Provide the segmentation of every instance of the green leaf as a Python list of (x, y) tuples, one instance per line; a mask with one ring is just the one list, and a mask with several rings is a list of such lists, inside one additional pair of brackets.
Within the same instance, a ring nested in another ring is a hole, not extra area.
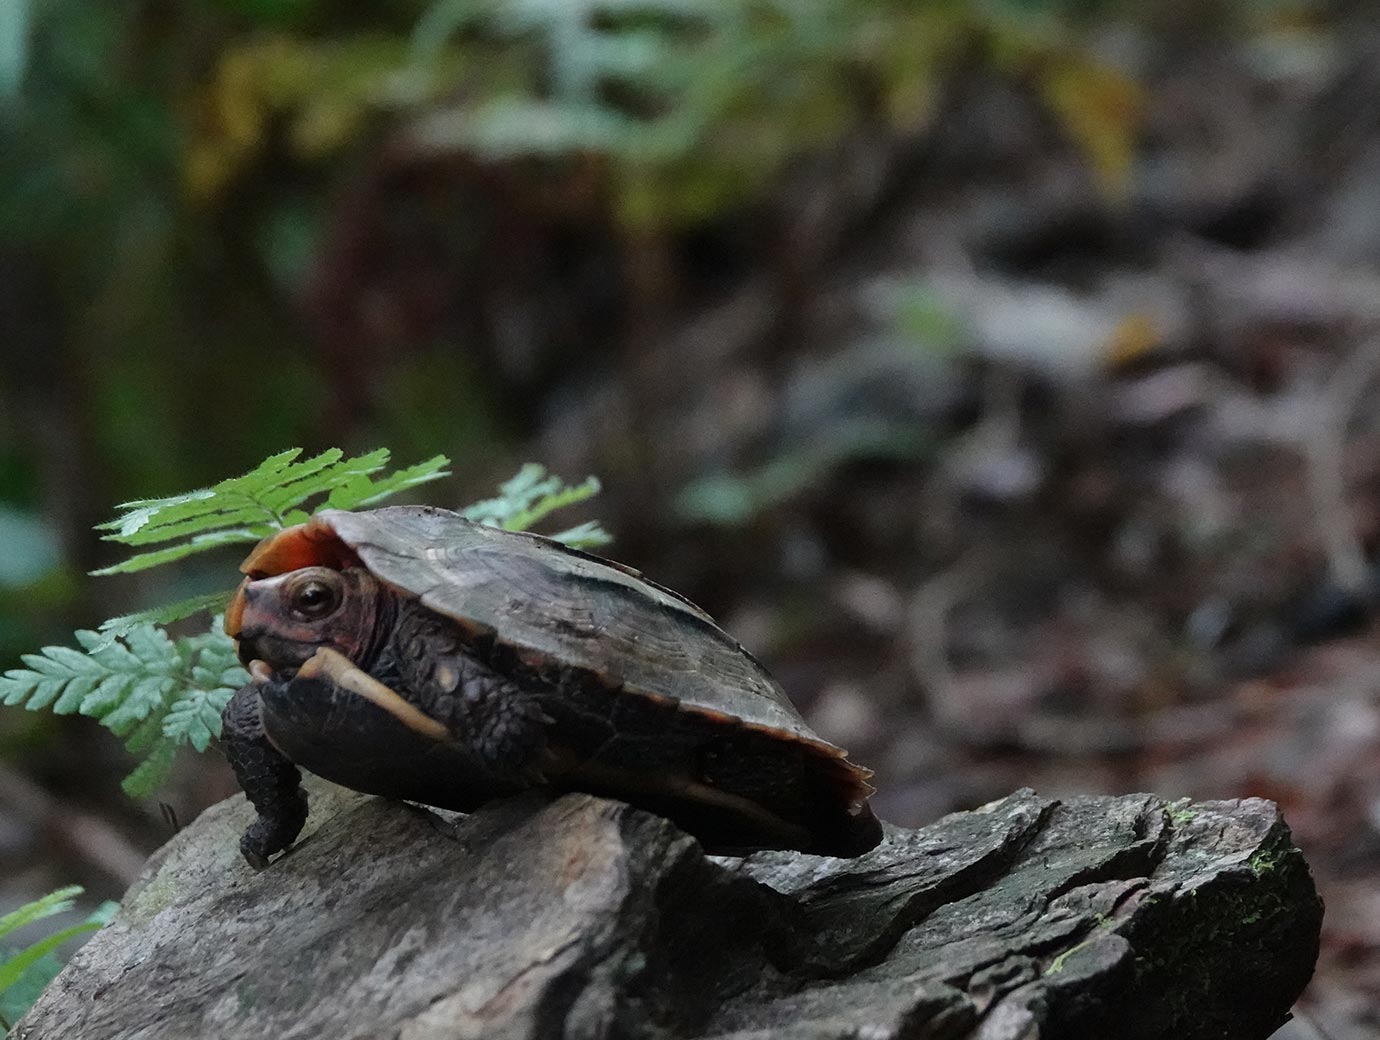
[(106, 620), (99, 628), (103, 638), (95, 647), (108, 646), (115, 639), (143, 626), (167, 624), (203, 612), (215, 614), (223, 611), (234, 595), (234, 589), (217, 592), (189, 598)]
[[(89, 717), (100, 719), (106, 717), (121, 704), (140, 677), (142, 669), (136, 665), (136, 671), (132, 674), (112, 674), (102, 679), (93, 690), (76, 702), (76, 711)], [(69, 700), (68, 690), (63, 696), (62, 700)]]
[(62, 689), (63, 685), (60, 680), (48, 678), (50, 679), (40, 679), (36, 684), (26, 706), (30, 710), (36, 711), (45, 708), (57, 699)]
[[(187, 516), (214, 512), (225, 507), (225, 501), (217, 499), (218, 493), (229, 491), (250, 491), (255, 488), (272, 486), (301, 453), (302, 449), (293, 448), (267, 458), (252, 470), (241, 476), (223, 481), (213, 487), (161, 498), (143, 499), (122, 503), (119, 508), (129, 510), (131, 514), (96, 526), (97, 530), (113, 529), (127, 535), (151, 523), (163, 524), (182, 519)], [(341, 454), (337, 448), (323, 454), (339, 458)]]
[(366, 476), (360, 476), (332, 490), (327, 502), (327, 507), (338, 509), (356, 509), (371, 506), (397, 493), (450, 475), (448, 470), (449, 460), (446, 456), (438, 455), (430, 459), (399, 471), (380, 480), (372, 480)]
[[(23, 1016), (34, 1003), (54, 977), (61, 971), (62, 963), (55, 956), (49, 955), (39, 959), (26, 970), (17, 982), (0, 994), (0, 1029), (3, 1029)], [(0, 964), (16, 951), (0, 947)]]
[[(221, 730), (221, 712), (235, 690), (228, 688), (193, 689), (173, 704), (163, 720), (163, 735), (177, 743), (188, 742), (198, 751), (204, 751), (213, 739), (219, 737)], [(217, 677), (208, 674), (204, 680), (213, 684)]]
[(0, 965), (0, 993), (9, 988), (40, 958), (50, 953), (66, 942), (75, 937), (100, 928), (101, 924), (89, 920), (59, 931), (32, 944)]
[(605, 531), (597, 521), (590, 521), (551, 535), (552, 539), (561, 542), (574, 548), (585, 549), (597, 548), (609, 544), (612, 540), (612, 536)]
[[(118, 904), (106, 902), (79, 924), (58, 931), (19, 951), (0, 947), (0, 1028), (6, 1029), (26, 1011), (61, 968), (61, 964), (52, 953), (64, 943), (80, 935), (108, 924), (118, 908)], [(41, 898), (0, 919), (0, 938), (44, 918), (71, 910), (74, 898), (84, 890), (77, 886), (69, 886)]]
[(165, 784), (171, 773), (177, 750), (176, 746), (171, 740), (161, 739), (156, 742), (143, 761), (128, 775), (122, 780), (121, 787), (129, 797), (137, 799), (151, 796)]
[(254, 543), (260, 541), (268, 532), (256, 529), (239, 528), (223, 531), (217, 531), (198, 534), (178, 545), (155, 551), (137, 554), (119, 563), (89, 572), (94, 576), (107, 576), (124, 573), (131, 573), (177, 561), (191, 555), (235, 543)]
[(150, 668), (164, 674), (177, 666), (174, 643), (161, 628), (151, 625), (145, 625), (134, 629), (125, 636), (124, 642), (134, 656)]
[(448, 458), (441, 456), (374, 479), (389, 463), (388, 449), (379, 449), (349, 459), (337, 448), (300, 460), (301, 449), (290, 449), (267, 459), (247, 473), (189, 493), (123, 503), (121, 515), (98, 526), (107, 540), (130, 546), (164, 545), (158, 549), (136, 554), (92, 573), (102, 575), (136, 572), (232, 544), (253, 542), (306, 518), (309, 502), (345, 509), (375, 503), (398, 492), (447, 475)]
[(126, 741), (129, 751), (149, 757), (125, 783), (125, 789), (150, 794), (170, 769), (176, 748), (187, 742), (202, 751), (219, 732), (219, 712), (234, 691), (250, 679), (236, 658), (233, 642), (222, 632), (218, 616), (207, 632), (174, 640), (152, 623), (137, 624), (118, 636), (81, 631), (75, 635), (87, 653), (57, 646), (23, 657), (28, 668), (11, 670), (0, 677), (0, 700), (8, 704), (25, 704), (32, 709), (48, 707), (61, 714), (77, 712), (95, 719)]
[(41, 919), (70, 910), (74, 904), (75, 898), (83, 892), (82, 887), (73, 885), (61, 888), (10, 913), (0, 917), (0, 938)]
[(156, 746), (164, 741), (163, 726), (164, 714), (160, 713), (148, 717), (133, 730), (126, 739), (125, 745), (130, 754), (138, 756), (147, 756)]
[[(529, 529), (554, 512), (582, 502), (598, 494), (601, 488), (597, 478), (591, 476), (578, 485), (567, 486), (559, 477), (548, 476), (541, 464), (527, 463), (513, 478), (501, 485), (498, 497), (477, 502), (461, 511), (466, 518), (508, 530), (520, 531)], [(606, 544), (613, 539), (595, 522), (589, 522), (555, 536), (557, 540), (578, 539), (581, 545), (596, 546)]]
[(545, 492), (535, 502), (504, 521), (503, 526), (509, 530), (528, 530), (551, 513), (586, 500), (600, 492), (600, 485), (596, 477), (589, 477), (580, 485), (556, 488)]
[[(52, 955), (61, 945), (85, 933), (99, 929), (109, 923), (118, 909), (118, 904), (107, 900), (80, 923), (53, 933), (17, 952), (0, 950), (0, 1006), (3, 1010), (6, 1026), (22, 1015), (62, 967)], [(0, 921), (0, 936), (32, 922), (71, 909), (75, 897), (83, 891), (79, 886), (68, 886), (29, 904)]]
[(290, 480), (263, 492), (258, 498), (278, 516), (285, 510), (319, 494), (325, 494), (344, 483), (364, 477), (377, 471), (388, 463), (389, 453), (385, 448), (342, 462), (337, 457), (331, 458), (328, 464), (323, 463), (324, 455), (304, 463), (294, 472)]
[[(169, 699), (177, 684), (177, 680), (172, 676), (155, 674), (138, 678), (128, 690), (117, 706), (99, 717), (103, 725), (119, 736), (126, 736), (140, 722), (154, 713), (166, 710)], [(88, 714), (83, 705), (83, 714)]]
[[(193, 536), (210, 528), (237, 527), (250, 530), (262, 530), (264, 535), (271, 533), (272, 529), (264, 519), (265, 505), (256, 503), (236, 508), (219, 510), (195, 515), (176, 522), (147, 526), (127, 536), (106, 536), (103, 540), (116, 541), (130, 546), (156, 543), (184, 536)], [(259, 525), (247, 529), (245, 525)]]
[(42, 662), (46, 665), (55, 667), (59, 671), (46, 673), (59, 675), (69, 673), (78, 675), (101, 676), (105, 671), (100, 664), (75, 649), (61, 646), (53, 646), (45, 649), (46, 661), (36, 655), (25, 655), (21, 658), (26, 661)]
[[(53, 712), (60, 715), (76, 713), (88, 697), (107, 679), (103, 677), (79, 677), (71, 680), (61, 692), (52, 705)], [(36, 697), (31, 697), (28, 705), (31, 710), (35, 710)]]

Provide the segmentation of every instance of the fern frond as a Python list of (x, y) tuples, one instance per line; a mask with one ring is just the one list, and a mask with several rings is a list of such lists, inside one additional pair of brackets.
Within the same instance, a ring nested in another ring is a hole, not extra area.
[(179, 544), (160, 550), (137, 554), (116, 564), (89, 572), (94, 576), (107, 576), (124, 573), (132, 573), (173, 562), (194, 554), (238, 543), (255, 543), (273, 530), (265, 525), (247, 528), (235, 528), (196, 534)]
[(138, 766), (122, 780), (121, 787), (130, 798), (140, 798), (149, 796), (163, 786), (171, 775), (176, 755), (176, 746), (171, 740), (159, 740), (147, 753)]
[(189, 598), (108, 619), (100, 625), (99, 631), (105, 641), (105, 645), (139, 627), (152, 624), (165, 625), (202, 612), (213, 614), (222, 612), (229, 602), (233, 594), (232, 589)]
[(597, 494), (601, 488), (597, 478), (589, 477), (583, 484), (562, 488), (557, 480), (556, 486), (546, 490), (551, 481), (543, 483), (543, 493), (526, 508), (505, 520), (502, 526), (508, 530), (527, 530), (555, 511), (583, 501)]
[(122, 514), (98, 527), (104, 539), (133, 547), (172, 542), (164, 548), (138, 553), (118, 563), (92, 573), (102, 575), (135, 572), (231, 544), (250, 543), (307, 518), (306, 504), (322, 496), (335, 508), (351, 508), (445, 476), (448, 459), (442, 455), (374, 480), (373, 476), (386, 468), (391, 454), (385, 448), (347, 459), (337, 448), (300, 461), (300, 447), (271, 456), (248, 473), (219, 482), (212, 487), (163, 498), (135, 500), (121, 505)]
[[(548, 475), (544, 467), (535, 463), (528, 463), (511, 479), (499, 486), (499, 496), (475, 503), (461, 511), (467, 519), (513, 531), (528, 530), (552, 513), (584, 501), (598, 494), (601, 488), (598, 479), (591, 476), (578, 485), (566, 485), (558, 476)], [(580, 547), (608, 544), (613, 538), (596, 522), (592, 521), (552, 536), (558, 540)]]
[[(81, 922), (46, 936), (21, 950), (11, 951), (0, 948), (0, 1027), (7, 1029), (22, 1014), (62, 966), (52, 955), (62, 944), (81, 934), (101, 928), (112, 919), (119, 904), (107, 901)], [(80, 886), (68, 886), (27, 904), (0, 919), (0, 938), (35, 921), (70, 910), (83, 890)]]
[(198, 751), (204, 751), (220, 732), (220, 715), (226, 701), (216, 697), (211, 691), (193, 688), (174, 703), (163, 719), (162, 730), (164, 737), (176, 744), (189, 743)]
[(399, 470), (388, 476), (375, 480), (365, 474), (361, 474), (344, 483), (333, 488), (326, 503), (329, 508), (352, 510), (371, 506), (399, 492), (448, 475), (444, 468), (450, 463), (445, 456), (438, 455), (421, 463)]
[(84, 891), (81, 887), (73, 885), (59, 889), (22, 906), (16, 910), (0, 917), (0, 938), (41, 919), (68, 911), (73, 907), (76, 897)]
[(124, 784), (134, 795), (150, 794), (166, 774), (177, 746), (188, 742), (202, 751), (219, 732), (219, 712), (237, 688), (250, 680), (235, 658), (233, 645), (216, 624), (206, 633), (174, 640), (154, 624), (144, 623), (115, 636), (80, 630), (75, 636), (87, 653), (59, 645), (21, 657), (26, 668), (12, 669), (0, 676), (0, 703), (37, 710), (50, 707), (58, 714), (79, 713), (95, 719), (126, 741), (131, 752), (146, 755), (146, 761)]
[(556, 533), (549, 536), (554, 540), (561, 542), (574, 548), (583, 549), (597, 548), (609, 544), (612, 540), (612, 536), (596, 521), (589, 521)]

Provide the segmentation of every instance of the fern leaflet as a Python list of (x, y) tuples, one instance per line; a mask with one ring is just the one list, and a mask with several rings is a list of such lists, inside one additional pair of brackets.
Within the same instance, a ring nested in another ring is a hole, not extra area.
[(86, 630), (75, 633), (87, 654), (68, 647), (54, 646), (22, 657), (25, 668), (7, 670), (0, 678), (0, 703), (38, 710), (49, 707), (57, 714), (79, 713), (96, 719), (126, 742), (131, 751), (145, 754), (154, 765), (134, 771), (123, 784), (134, 798), (152, 793), (166, 778), (176, 746), (189, 742), (202, 751), (219, 731), (219, 712), (235, 690), (249, 679), (235, 659), (232, 643), (222, 634), (216, 621), (211, 632), (174, 640), (153, 624), (142, 624), (115, 638)]

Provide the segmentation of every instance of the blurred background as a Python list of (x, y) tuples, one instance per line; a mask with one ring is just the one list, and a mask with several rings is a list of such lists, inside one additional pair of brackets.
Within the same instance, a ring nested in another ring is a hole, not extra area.
[[(446, 452), (455, 474), (424, 497), (454, 507), (482, 497), (529, 459), (574, 480), (595, 473), (606, 491), (584, 509), (616, 535), (610, 553), (700, 602), (771, 667), (820, 732), (877, 769), (879, 814), (908, 826), (1030, 786), (1048, 795), (1145, 790), (1200, 798), (1267, 797), (1281, 802), (1329, 904), (1323, 958), (1293, 1036), (1350, 1040), (1380, 1027), (1380, 450), (1380, 4), (1293, 0), (424, 0), (3, 0), (0, 4), (0, 668), (114, 614), (226, 583), (239, 554), (167, 575), (89, 580), (84, 573), (118, 557), (90, 531), (129, 498), (177, 492), (242, 472), (283, 447), (391, 448), (399, 465)], [(119, 894), (170, 829), (235, 788), (218, 755), (187, 756), (160, 800), (132, 803), (118, 788), (131, 759), (95, 722), (0, 707), (0, 905), (80, 881), (92, 901)]]

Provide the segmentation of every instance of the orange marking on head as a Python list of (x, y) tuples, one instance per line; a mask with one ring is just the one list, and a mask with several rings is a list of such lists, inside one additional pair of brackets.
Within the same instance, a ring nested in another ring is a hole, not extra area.
[(340, 570), (359, 563), (358, 556), (339, 537), (326, 521), (314, 518), (305, 523), (288, 528), (261, 541), (240, 565), (240, 570), (252, 579), (270, 577), (311, 566), (322, 566)]
[(241, 630), (245, 603), (244, 589), (251, 579), (246, 577), (236, 590), (224, 614), (223, 625), (224, 632), (233, 639), (237, 639)]
[(238, 568), (247, 576), (237, 590), (225, 613), (224, 631), (235, 639), (241, 628), (244, 609), (244, 589), (249, 582), (312, 566), (323, 566), (338, 570), (359, 565), (359, 557), (339, 537), (326, 521), (313, 518), (304, 523), (287, 528), (260, 541)]

